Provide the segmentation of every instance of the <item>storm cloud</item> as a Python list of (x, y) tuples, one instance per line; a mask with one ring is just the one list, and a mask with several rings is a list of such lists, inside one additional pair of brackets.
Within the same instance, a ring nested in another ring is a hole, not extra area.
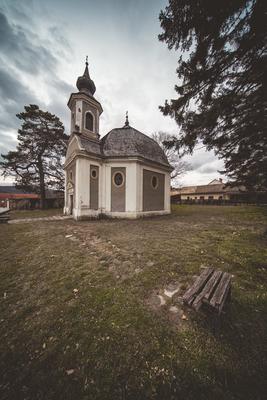
[[(172, 134), (177, 134), (179, 130), (173, 119), (163, 116), (158, 107), (166, 100), (175, 97), (174, 86), (177, 82), (176, 67), (179, 54), (168, 50), (166, 45), (158, 41), (157, 36), (160, 32), (158, 17), (160, 10), (166, 6), (166, 0), (156, 0), (152, 2), (145, 2), (141, 0), (110, 0), (65, 2), (58, 0), (29, 0), (25, 2), (0, 0), (0, 154), (14, 149), (16, 145), (16, 134), (20, 121), (15, 117), (28, 104), (37, 104), (41, 108), (59, 116), (69, 134), (69, 112), (67, 104), (70, 93), (76, 91), (75, 83), (78, 76), (83, 73), (85, 57), (88, 53), (90, 74), (96, 85), (96, 97), (102, 104), (104, 110), (100, 120), (100, 131), (101, 137), (115, 127), (121, 127), (124, 123), (126, 109), (128, 110), (131, 125), (149, 135), (158, 131), (165, 131)], [(197, 151), (191, 156), (187, 156), (186, 161), (190, 162), (191, 168), (181, 182), (183, 184), (205, 183), (219, 176), (217, 172), (222, 166), (212, 152)]]
[[(0, 110), (1, 114), (0, 123), (0, 153), (4, 153), (15, 148), (16, 144), (16, 132), (19, 126), (19, 121), (15, 116), (28, 104), (38, 104), (41, 108), (46, 109), (61, 116), (65, 121), (67, 114), (64, 106), (60, 99), (68, 96), (73, 88), (57, 76), (58, 59), (53, 53), (53, 51), (48, 44), (54, 42), (54, 46), (58, 48), (59, 53), (64, 54), (69, 47), (67, 41), (62, 39), (58, 32), (58, 27), (50, 28), (51, 39), (48, 35), (46, 40), (42, 40), (37, 33), (33, 34), (31, 30), (23, 27), (19, 24), (13, 21), (0, 8), (0, 99)], [(13, 6), (12, 12), (28, 24), (29, 20), (27, 15)], [(51, 101), (45, 101), (44, 89), (47, 85), (51, 85), (50, 94)], [(30, 28), (34, 28), (33, 23)]]

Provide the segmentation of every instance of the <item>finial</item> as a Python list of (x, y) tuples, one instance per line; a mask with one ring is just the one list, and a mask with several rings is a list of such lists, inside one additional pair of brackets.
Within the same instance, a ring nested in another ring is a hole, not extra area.
[(129, 126), (128, 113), (128, 111), (126, 111), (126, 117), (125, 126)]
[(88, 67), (88, 56), (86, 56), (86, 63), (85, 63)]

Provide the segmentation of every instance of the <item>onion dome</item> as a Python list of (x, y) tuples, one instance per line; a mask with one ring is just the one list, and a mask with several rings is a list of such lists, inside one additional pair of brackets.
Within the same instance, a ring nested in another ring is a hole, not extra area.
[(96, 90), (96, 89), (95, 85), (93, 81), (90, 77), (88, 67), (88, 57), (86, 57), (86, 65), (84, 73), (82, 76), (78, 77), (76, 84), (77, 87), (80, 92), (84, 92), (92, 96), (93, 96)]

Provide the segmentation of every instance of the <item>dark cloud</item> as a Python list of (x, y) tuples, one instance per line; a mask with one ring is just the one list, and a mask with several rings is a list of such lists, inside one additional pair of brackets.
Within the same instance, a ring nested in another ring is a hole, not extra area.
[[(104, 109), (100, 123), (102, 135), (114, 127), (124, 125), (125, 110), (129, 111), (131, 125), (148, 134), (161, 130), (176, 134), (178, 129), (174, 121), (163, 116), (157, 106), (174, 95), (173, 87), (177, 80), (175, 67), (179, 54), (170, 52), (164, 44), (158, 42), (157, 35), (160, 31), (158, 16), (163, 0), (148, 2), (141, 0), (100, 0), (96, 2), (81, 0), (73, 2), (64, 2), (57, 0), (29, 0), (25, 1), (17, 0), (8, 1), (0, 0), (0, 153), (13, 149), (15, 145), (14, 137), (20, 122), (16, 117), (17, 113), (21, 112), (26, 104), (38, 104), (41, 108), (59, 116), (65, 125), (68, 133), (69, 123), (69, 111), (66, 105), (71, 92), (76, 91), (75, 84), (78, 75), (84, 71), (80, 63), (88, 53), (90, 64), (90, 73), (97, 86), (96, 98), (101, 101)], [(215, 158), (214, 153), (197, 152), (187, 160), (191, 165), (191, 169), (188, 173), (188, 183), (191, 184), (189, 177), (198, 182), (201, 176), (211, 180), (214, 176), (207, 171), (220, 169), (213, 164)], [(73, 85), (66, 84), (65, 79)]]
[(210, 165), (210, 164), (202, 166), (202, 167), (198, 169), (199, 172), (204, 173), (210, 173), (217, 172), (219, 168), (218, 169), (219, 165), (217, 163), (213, 164)]
[(41, 45), (34, 44), (34, 37), (28, 38), (32, 34), (29, 32), (26, 34), (22, 27), (18, 25), (10, 24), (6, 16), (3, 12), (0, 12), (0, 50), (3, 58), (4, 56), (8, 62), (13, 61), (17, 68), (28, 73), (34, 74), (39, 73), (41, 69), (46, 69), (53, 70), (57, 62), (56, 58), (44, 47)]
[[(22, 111), (24, 104), (34, 104), (38, 103), (38, 100), (34, 94), (25, 86), (18, 79), (13, 73), (2, 67), (0, 69), (0, 97), (2, 100), (1, 109), (0, 132), (1, 138), (1, 142), (7, 143), (7, 137), (4, 133), (12, 129), (18, 130), (19, 122), (17, 118), (16, 119), (16, 114)], [(1, 136), (4, 135), (4, 138)]]
[(1, 67), (0, 70), (0, 94), (3, 100), (7, 103), (8, 108), (8, 100), (12, 100), (18, 103), (27, 101), (27, 99), (35, 99), (35, 96), (30, 94), (29, 89), (24, 86), (20, 81), (17, 76), (16, 76), (10, 71)]
[[(63, 54), (70, 50), (68, 43), (57, 27), (50, 29), (49, 33), (51, 37), (47, 36), (43, 41), (35, 34), (28, 29), (14, 23), (11, 19), (10, 14), (5, 14), (0, 8), (0, 51), (1, 55), (0, 62), (0, 111), (1, 115), (0, 124), (0, 153), (5, 153), (15, 148), (16, 144), (15, 133), (20, 125), (20, 121), (16, 118), (16, 114), (20, 113), (26, 104), (37, 104), (43, 109), (57, 115), (66, 123), (67, 119), (67, 109), (65, 104), (73, 87), (69, 85), (58, 77), (56, 73), (58, 62), (56, 55), (61, 52)], [(38, 95), (38, 86), (44, 84), (47, 88), (45, 81), (50, 84), (49, 91), (49, 95), (51, 99), (49, 106), (46, 105), (41, 95)], [(12, 13), (29, 23), (28, 16), (23, 11), (13, 7)], [(31, 81), (36, 83), (36, 87), (28, 88), (23, 77), (28, 75)], [(50, 48), (51, 43), (54, 45)]]

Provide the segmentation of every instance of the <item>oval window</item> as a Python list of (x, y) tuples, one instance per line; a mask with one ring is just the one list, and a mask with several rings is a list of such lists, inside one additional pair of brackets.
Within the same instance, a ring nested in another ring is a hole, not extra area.
[(158, 178), (156, 176), (152, 176), (151, 183), (152, 186), (155, 190), (157, 188), (158, 184)]
[(97, 177), (97, 170), (96, 169), (92, 169), (91, 172), (91, 177), (94, 179), (98, 178)]
[(123, 185), (124, 181), (124, 177), (122, 173), (121, 172), (117, 172), (115, 173), (114, 173), (113, 177), (113, 181), (115, 186), (120, 187)]

